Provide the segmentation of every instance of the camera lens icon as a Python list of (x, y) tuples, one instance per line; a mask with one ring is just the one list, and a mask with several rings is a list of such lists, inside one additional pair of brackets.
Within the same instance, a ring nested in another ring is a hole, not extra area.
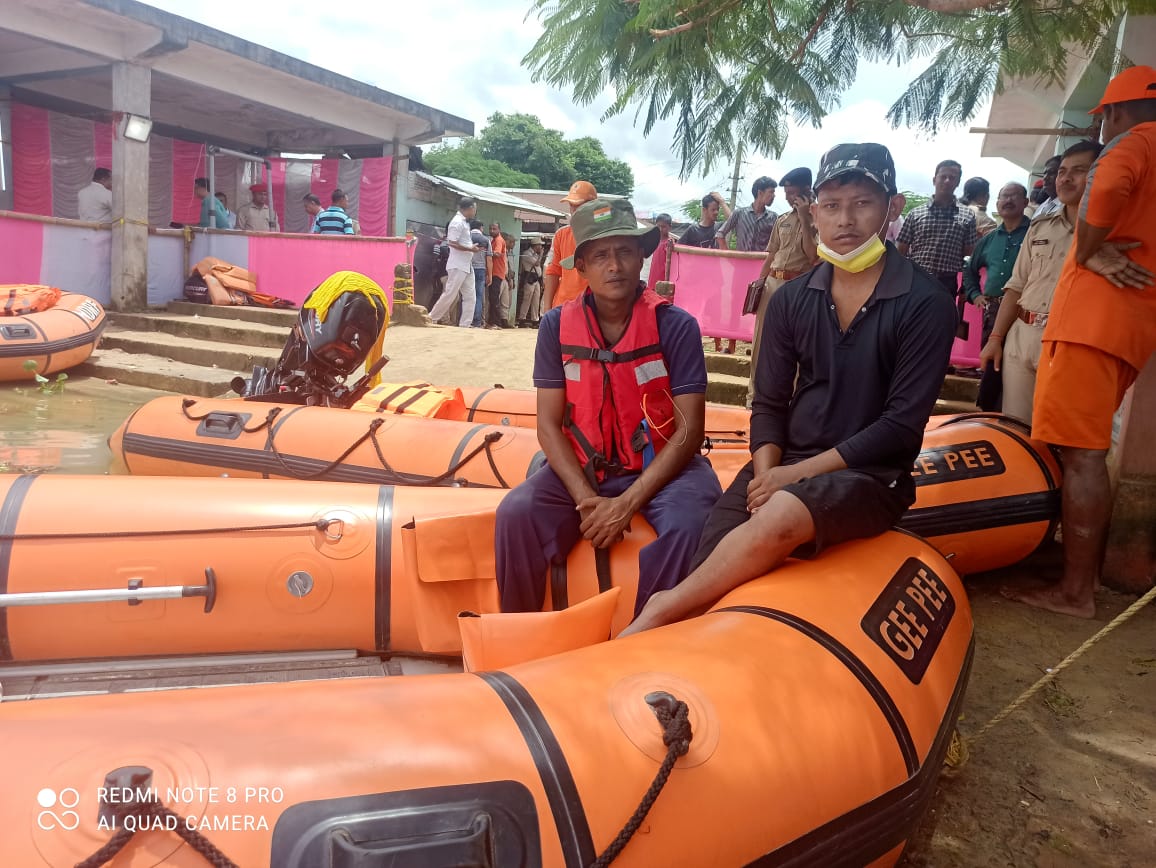
[(50, 788), (43, 788), (37, 793), (36, 800), (41, 809), (37, 816), (37, 824), (41, 830), (50, 831), (57, 829), (68, 831), (76, 830), (80, 823), (79, 813), (74, 810), (80, 802), (79, 792), (75, 788), (67, 787), (58, 792)]

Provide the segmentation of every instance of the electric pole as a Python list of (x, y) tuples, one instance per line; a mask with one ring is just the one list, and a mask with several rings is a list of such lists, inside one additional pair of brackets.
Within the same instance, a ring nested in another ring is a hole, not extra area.
[(744, 143), (740, 140), (737, 147), (736, 159), (732, 181), (729, 204), (732, 210), (737, 206), (737, 198), (744, 147)]

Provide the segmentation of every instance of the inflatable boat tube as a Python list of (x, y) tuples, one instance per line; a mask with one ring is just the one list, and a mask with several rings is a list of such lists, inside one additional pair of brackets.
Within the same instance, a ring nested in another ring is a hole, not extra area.
[[(493, 543), (495, 510), (504, 492), (496, 489), (361, 485), (201, 478), (0, 476), (0, 595), (112, 590), (118, 602), (72, 602), (0, 607), (0, 659), (33, 660), (78, 657), (355, 648), (359, 650), (456, 654), (461, 649), (456, 617), (461, 611), (496, 612), (498, 605)], [(1058, 509), (1056, 466), (1017, 434), (988, 420), (966, 420), (929, 432), (916, 477), (918, 499), (898, 526), (927, 538), (962, 574), (1005, 566), (1028, 555), (1051, 534)], [(610, 583), (622, 588), (612, 625), (616, 633), (630, 622), (636, 601), (638, 550), (654, 539), (652, 530), (637, 516), (631, 533), (611, 550)], [(550, 590), (546, 608), (564, 608), (597, 595), (600, 587), (591, 547), (580, 543), (562, 569), (542, 579)], [(129, 593), (133, 586), (179, 588), (177, 599), (150, 599)]]
[[(54, 307), (20, 316), (0, 316), (0, 381), (33, 380), (34, 373), (49, 376), (69, 369), (86, 361), (94, 349), (106, 324), (106, 312), (97, 301), (85, 295), (63, 292)], [(29, 359), (37, 364), (33, 373), (24, 367)]]
[[(545, 460), (532, 429), (315, 407), (285, 406), (224, 400), (162, 397), (140, 407), (110, 439), (114, 471), (139, 475), (264, 477), (388, 484), (512, 487), (538, 469)], [(914, 471), (918, 498), (901, 525), (931, 539), (958, 559), (954, 566), (963, 574), (1009, 565), (1031, 553), (1047, 538), (1059, 513), (1060, 469), (1045, 444), (1030, 440), (1022, 423), (993, 413), (932, 418)], [(725, 489), (749, 459), (746, 449), (712, 449), (708, 456)]]
[[(811, 562), (796, 562), (733, 591), (704, 616), (635, 636), (489, 672), (164, 690), (0, 703), (6, 761), (0, 807), (5, 865), (76, 865), (108, 842), (118, 827), (135, 829), (115, 864), (202, 867), (206, 859), (175, 832), (193, 830), (236, 865), (286, 867), (397, 865), (587, 868), (615, 841), (668, 756), (662, 734), (674, 741), (673, 767), (637, 833), (626, 832), (615, 866), (887, 866), (895, 864), (932, 797), (966, 686), (972, 651), (972, 621), (964, 589), (950, 565), (930, 546), (907, 534), (892, 533), (836, 548)], [(137, 799), (162, 802), (173, 814), (143, 813)]]

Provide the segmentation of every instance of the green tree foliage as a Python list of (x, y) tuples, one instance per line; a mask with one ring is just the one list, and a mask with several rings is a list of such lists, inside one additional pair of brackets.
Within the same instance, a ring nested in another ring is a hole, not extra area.
[(576, 102), (586, 105), (610, 90), (618, 97), (605, 116), (611, 117), (633, 107), (645, 135), (661, 120), (672, 119), (675, 126), (674, 148), (681, 161), (683, 178), (731, 160), (741, 139), (766, 155), (779, 156), (785, 144), (788, 118), (818, 126), (856, 79), (859, 59), (902, 64), (920, 60), (927, 65), (888, 111), (890, 123), (936, 131), (942, 124), (968, 122), (1005, 77), (1037, 79), (1042, 86), (1063, 80), (1072, 53), (1082, 54), (1104, 69), (1113, 61), (1116, 25), (1123, 11), (1152, 12), (1152, 0), (742, 0), (532, 0), (545, 32), (524, 59), (536, 80), (571, 89)]
[(566, 141), (559, 131), (545, 128), (537, 117), (532, 115), (495, 113), (488, 120), (478, 139), (482, 155), (536, 176), (544, 189), (566, 189), (577, 179), (589, 180), (601, 192), (629, 196), (633, 191), (633, 174), (626, 162), (609, 158), (599, 140), (589, 137)]
[(485, 186), (525, 188), (539, 188), (538, 178), (533, 175), (515, 170), (501, 161), (485, 158), (476, 140), (467, 140), (457, 147), (441, 146), (431, 150), (422, 157), (427, 170), (435, 174), (458, 179)]

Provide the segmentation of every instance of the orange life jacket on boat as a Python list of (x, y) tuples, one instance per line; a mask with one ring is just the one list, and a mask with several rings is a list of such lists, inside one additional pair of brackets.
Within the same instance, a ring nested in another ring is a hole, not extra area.
[(657, 308), (670, 302), (647, 288), (637, 298), (625, 332), (611, 349), (605, 345), (594, 311), (587, 301), (587, 292), (561, 306), (560, 341), (565, 378), (566, 408), (563, 426), (588, 477), (599, 482), (609, 472), (616, 474), (641, 472), (648, 460), (665, 446), (674, 432), (674, 405), (657, 325)]
[(0, 285), (0, 316), (22, 316), (47, 310), (56, 305), (61, 296), (61, 290), (55, 286), (16, 284), (14, 285)]

